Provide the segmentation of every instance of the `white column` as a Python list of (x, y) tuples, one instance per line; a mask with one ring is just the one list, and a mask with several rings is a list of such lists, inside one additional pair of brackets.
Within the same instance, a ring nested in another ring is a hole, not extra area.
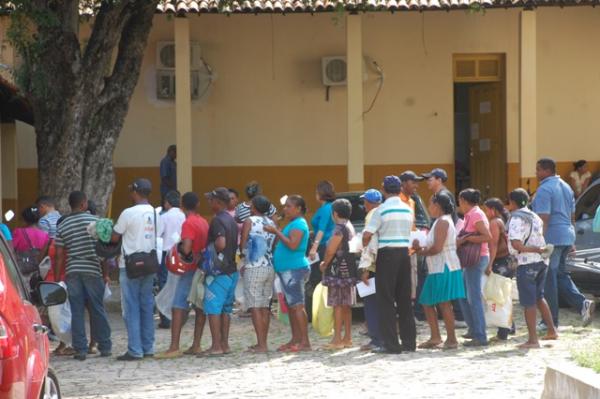
[(363, 64), (362, 41), (362, 31), (361, 14), (356, 15), (348, 14), (346, 20), (346, 48), (347, 70), (347, 134), (348, 156), (347, 163), (348, 185), (348, 190), (360, 190), (364, 189), (364, 151), (363, 94)]
[(184, 17), (175, 17), (175, 66), (176, 88), (175, 109), (176, 123), (177, 167), (178, 190), (182, 193), (192, 191), (192, 137), (191, 114), (191, 91), (190, 82), (191, 78), (190, 61), (190, 37), (189, 20)]
[(535, 177), (535, 169), (538, 155), (537, 152), (537, 54), (536, 31), (536, 11), (521, 11), (520, 20), (521, 24), (520, 29), (520, 166), (521, 186), (525, 188), (536, 189), (537, 183)]

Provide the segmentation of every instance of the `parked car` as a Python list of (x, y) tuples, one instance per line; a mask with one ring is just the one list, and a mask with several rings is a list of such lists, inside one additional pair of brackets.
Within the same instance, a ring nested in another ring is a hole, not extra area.
[(60, 399), (61, 395), (58, 380), (55, 373), (49, 367), (49, 343), (47, 335), (48, 328), (41, 323), (41, 319), (35, 304), (46, 306), (58, 305), (64, 303), (67, 298), (67, 293), (59, 284), (41, 282), (34, 293), (26, 286), (17, 266), (16, 260), (3, 237), (0, 234), (0, 399)]
[(576, 252), (571, 255), (567, 260), (566, 268), (575, 284), (582, 292), (600, 297), (600, 233), (594, 233), (592, 230), (592, 223), (599, 205), (600, 205), (600, 178), (596, 178), (576, 202), (575, 224), (576, 234)]

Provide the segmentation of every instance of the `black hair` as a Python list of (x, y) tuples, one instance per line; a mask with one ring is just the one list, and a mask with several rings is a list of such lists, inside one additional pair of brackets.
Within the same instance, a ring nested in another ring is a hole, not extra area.
[(229, 193), (231, 193), (235, 195), (235, 196), (239, 198), (239, 193), (236, 189), (232, 188), (228, 188)]
[(169, 145), (167, 149), (167, 153), (171, 152), (172, 151), (176, 151), (176, 145), (174, 144), (170, 145)]
[(348, 200), (344, 198), (343, 198), (335, 200), (332, 204), (332, 209), (338, 216), (339, 217), (343, 219), (349, 219), (352, 213), (352, 205), (349, 200)]
[(549, 171), (554, 174), (556, 173), (556, 163), (553, 159), (549, 158), (541, 158), (541, 159), (537, 161), (537, 165), (539, 165), (543, 170), (548, 171)]
[(444, 193), (440, 192), (433, 195), (432, 198), (432, 202), (440, 206), (444, 215), (452, 215), (455, 211), (455, 207), (451, 197)]
[(530, 197), (526, 190), (522, 188), (518, 188), (509, 193), (509, 200), (515, 202), (519, 208), (523, 208), (527, 206), (529, 202)]
[(40, 218), (39, 212), (37, 208), (34, 206), (29, 206), (22, 211), (21, 215), (23, 220), (29, 225), (33, 225), (37, 224)]
[(485, 201), (484, 204), (487, 208), (493, 209), (497, 211), (501, 216), (503, 220), (505, 223), (507, 222), (509, 217), (509, 213), (504, 206), (503, 202), (498, 198), (493, 197), (495, 198), (490, 198)]
[(251, 181), (246, 185), (245, 189), (245, 193), (248, 199), (250, 200), (256, 196), (261, 194), (262, 190), (260, 184), (256, 181)]
[(334, 186), (332, 182), (323, 180), (318, 183), (316, 190), (321, 201), (331, 202), (335, 201), (336, 197), (335, 190)]
[(574, 169), (576, 171), (580, 168), (586, 165), (587, 163), (587, 161), (585, 160), (578, 160), (578, 161), (573, 163)]
[(173, 207), (180, 207), (181, 203), (181, 196), (179, 192), (175, 190), (173, 190), (168, 192), (165, 196), (165, 202), (167, 202)]
[(88, 207), (87, 211), (92, 215), (97, 215), (97, 207), (96, 203), (92, 200), (88, 200)]
[(467, 189), (461, 191), (459, 195), (459, 198), (461, 198), (465, 201), (472, 205), (477, 205), (480, 203), (481, 199), (481, 194), (479, 190), (471, 188), (467, 188)]
[(86, 194), (81, 191), (74, 191), (69, 194), (68, 200), (69, 204), (72, 209), (75, 209), (81, 206), (87, 199)]
[(181, 197), (181, 201), (183, 209), (190, 211), (194, 211), (197, 207), (199, 202), (199, 198), (197, 194), (193, 192), (187, 192)]
[(295, 206), (300, 208), (303, 215), (307, 212), (307, 209), (305, 201), (302, 196), (298, 195), (292, 195), (288, 197), (288, 201), (289, 201)]
[(268, 213), (271, 208), (271, 203), (268, 198), (262, 195), (258, 195), (253, 198), (251, 202), (254, 207), (260, 214), (264, 215)]
[(55, 207), (55, 202), (53, 198), (49, 196), (45, 195), (41, 196), (36, 200), (36, 205), (39, 207), (43, 205)]

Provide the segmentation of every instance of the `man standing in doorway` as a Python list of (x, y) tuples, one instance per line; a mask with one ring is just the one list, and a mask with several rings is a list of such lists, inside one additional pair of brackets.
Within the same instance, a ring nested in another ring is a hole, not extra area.
[[(377, 353), (400, 353), (404, 351), (414, 351), (416, 347), (416, 329), (411, 300), (411, 267), (408, 249), (410, 245), (410, 234), (414, 221), (413, 211), (399, 197), (401, 190), (401, 180), (396, 176), (387, 176), (383, 183), (383, 194), (386, 201), (376, 209), (363, 234), (363, 246), (367, 247), (374, 234), (378, 234), (378, 250), (376, 262), (376, 295), (379, 311), (380, 332), (383, 346), (373, 351)], [(398, 316), (402, 346), (398, 340), (398, 333), (396, 315)]]
[(127, 361), (140, 360), (145, 357), (153, 357), (155, 333), (154, 324), (154, 299), (153, 290), (155, 274), (130, 279), (126, 274), (125, 256), (136, 253), (150, 253), (157, 248), (157, 238), (162, 232), (162, 222), (159, 215), (149, 201), (149, 196), (152, 189), (151, 182), (146, 179), (138, 179), (130, 186), (131, 198), (135, 204), (121, 213), (113, 230), (112, 242), (117, 242), (122, 238), (122, 255), (119, 260), (121, 293), (122, 297), (123, 314), (128, 336), (128, 351), (116, 360)]
[(228, 341), (231, 313), (233, 308), (235, 289), (239, 277), (235, 261), (238, 244), (238, 228), (234, 219), (227, 211), (230, 200), (228, 188), (221, 187), (205, 194), (214, 216), (210, 224), (208, 235), (208, 249), (210, 256), (216, 256), (220, 266), (219, 270), (213, 270), (212, 275), (207, 276), (204, 303), (204, 311), (208, 317), (212, 340), (212, 346), (204, 353), (208, 356), (218, 356), (230, 353)]
[(177, 190), (177, 173), (176, 158), (177, 156), (176, 145), (170, 145), (167, 150), (166, 156), (161, 160), (160, 165), (160, 174), (161, 182), (160, 186), (161, 198), (164, 203), (164, 199), (168, 192)]
[(73, 358), (84, 361), (88, 352), (88, 345), (85, 327), (85, 314), (86, 304), (90, 313), (91, 323), (94, 327), (94, 331), (90, 331), (91, 335), (98, 343), (100, 352), (102, 357), (111, 356), (111, 331), (103, 301), (105, 286), (102, 269), (95, 248), (96, 241), (88, 234), (87, 227), (99, 219), (87, 212), (88, 202), (86, 195), (82, 192), (76, 191), (69, 194), (69, 202), (71, 209), (71, 213), (58, 227), (55, 244), (56, 248), (56, 259), (53, 265), (59, 265), (55, 271), (55, 276), (60, 276), (65, 254), (67, 259), (66, 268), (66, 281), (71, 309), (71, 319), (73, 347), (76, 352)]
[(554, 250), (551, 256), (545, 286), (545, 296), (551, 311), (554, 323), (558, 328), (559, 304), (559, 296), (564, 298), (569, 305), (577, 310), (581, 314), (584, 326), (590, 325), (595, 308), (595, 303), (580, 293), (567, 272), (565, 264), (567, 256), (574, 249), (575, 237), (575, 230), (573, 225), (575, 209), (575, 198), (571, 187), (556, 174), (556, 164), (554, 160), (547, 158), (538, 160), (536, 167), (536, 176), (540, 184), (532, 204), (532, 208), (540, 217), (544, 223), (544, 234), (546, 243), (554, 245)]

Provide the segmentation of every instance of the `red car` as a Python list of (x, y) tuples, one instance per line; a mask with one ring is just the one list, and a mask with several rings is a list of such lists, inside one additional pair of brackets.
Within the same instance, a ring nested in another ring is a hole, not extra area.
[(49, 341), (47, 336), (48, 328), (42, 325), (39, 313), (34, 303), (39, 305), (48, 306), (61, 304), (67, 299), (66, 292), (60, 285), (53, 283), (40, 283), (35, 293), (26, 287), (20, 274), (13, 253), (9, 248), (4, 238), (0, 234), (0, 399), (59, 399), (61, 396), (57, 377), (49, 367)]

